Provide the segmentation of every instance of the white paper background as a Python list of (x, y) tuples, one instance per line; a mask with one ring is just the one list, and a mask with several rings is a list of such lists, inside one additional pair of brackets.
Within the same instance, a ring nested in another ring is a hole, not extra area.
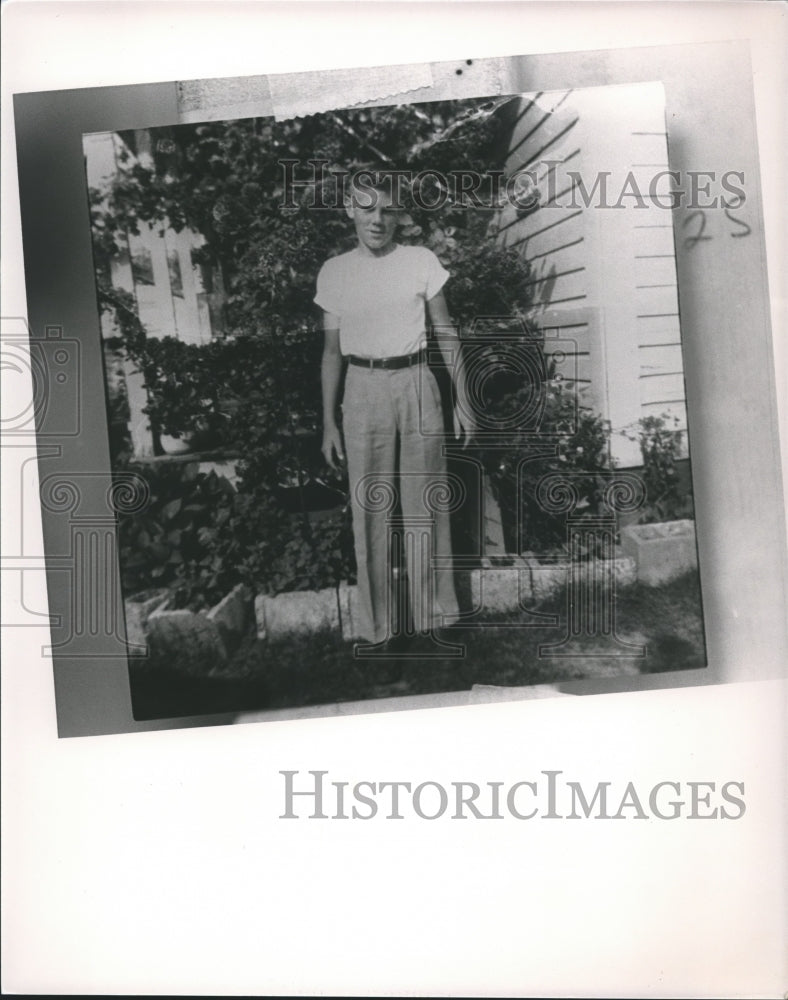
[[(4, 633), (3, 717), (4, 771), (3, 986), (4, 992), (452, 994), (780, 996), (788, 989), (786, 852), (785, 683), (765, 683), (276, 724), (57, 741), (51, 663), (39, 655), (47, 632), (29, 627)], [(538, 4), (316, 5), (26, 2), (3, 6), (3, 317), (26, 312), (13, 155), (11, 92), (619, 46), (746, 38), (752, 43), (779, 402), (785, 416), (786, 38), (785, 5)], [(745, 781), (747, 813), (740, 821), (612, 822), (282, 821), (282, 769), (327, 769), (335, 780), (516, 781), (553, 768), (580, 782)], [(4, 483), (5, 525), (18, 518), (18, 495)], [(43, 583), (31, 581), (30, 606), (45, 607)]]

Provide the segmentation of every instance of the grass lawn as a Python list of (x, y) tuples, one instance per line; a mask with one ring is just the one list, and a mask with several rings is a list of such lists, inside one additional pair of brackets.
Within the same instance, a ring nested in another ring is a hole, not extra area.
[(567, 631), (567, 592), (558, 592), (533, 609), (541, 614), (558, 616), (558, 624), (545, 626), (526, 611), (486, 616), (489, 627), (461, 629), (451, 640), (466, 647), (462, 657), (426, 657), (377, 660), (355, 658), (353, 644), (343, 641), (336, 632), (260, 642), (252, 633), (245, 639), (229, 663), (205, 676), (194, 676), (187, 668), (148, 659), (131, 662), (131, 687), (135, 718), (144, 719), (270, 709), (472, 689), (473, 685), (520, 686), (560, 682), (575, 679), (700, 668), (706, 664), (698, 574), (693, 572), (658, 588), (637, 584), (617, 589), (615, 597), (615, 634), (622, 640), (646, 647), (645, 657), (610, 655), (610, 643), (597, 636), (586, 636), (572, 645), (573, 656), (550, 657), (539, 654), (539, 645), (558, 643)]

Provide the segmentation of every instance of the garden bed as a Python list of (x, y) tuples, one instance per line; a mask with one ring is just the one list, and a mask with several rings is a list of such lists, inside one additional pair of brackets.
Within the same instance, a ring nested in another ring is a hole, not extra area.
[(248, 712), (463, 691), (472, 703), (481, 687), (510, 688), (561, 683), (580, 679), (700, 668), (706, 665), (697, 573), (691, 572), (662, 586), (626, 585), (616, 590), (616, 633), (625, 640), (644, 643), (648, 652), (644, 658), (600, 656), (599, 641), (592, 636), (584, 638), (578, 653), (568, 658), (546, 658), (539, 655), (539, 645), (559, 640), (566, 627), (568, 592), (561, 587), (535, 605), (546, 620), (537, 626), (524, 611), (497, 612), (479, 617), (475, 627), (459, 630), (456, 640), (465, 646), (464, 657), (403, 660), (400, 677), (392, 680), (389, 661), (361, 660), (354, 657), (353, 644), (343, 640), (338, 630), (323, 630), (309, 634), (292, 634), (260, 641), (250, 630), (225, 666), (204, 677), (179, 673), (167, 661), (132, 661), (131, 687), (135, 718), (146, 719), (219, 712)]
[[(344, 582), (334, 587), (254, 596), (240, 583), (212, 608), (199, 611), (173, 608), (166, 590), (150, 590), (126, 602), (128, 641), (149, 646), (156, 659), (170, 659), (188, 674), (223, 669), (253, 624), (257, 640), (272, 641), (297, 635), (336, 634), (346, 641), (359, 639), (358, 587)], [(455, 579), (461, 599), (461, 620), (469, 623), (497, 613), (526, 612), (568, 586), (572, 579), (613, 583), (618, 589), (637, 582), (655, 587), (697, 567), (694, 526), (690, 520), (661, 524), (635, 525), (622, 529), (622, 545), (613, 560), (588, 559), (573, 565), (564, 556), (538, 557), (531, 552), (521, 556), (457, 560)]]

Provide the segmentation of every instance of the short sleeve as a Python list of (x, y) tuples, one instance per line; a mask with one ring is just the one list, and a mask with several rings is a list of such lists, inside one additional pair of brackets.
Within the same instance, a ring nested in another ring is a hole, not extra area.
[(327, 312), (337, 316), (341, 316), (341, 301), (337, 270), (329, 259), (322, 267), (317, 277), (316, 290), (314, 301), (320, 308)]
[(440, 292), (450, 275), (450, 273), (443, 267), (435, 254), (431, 251), (427, 249), (427, 276), (425, 296), (428, 301)]

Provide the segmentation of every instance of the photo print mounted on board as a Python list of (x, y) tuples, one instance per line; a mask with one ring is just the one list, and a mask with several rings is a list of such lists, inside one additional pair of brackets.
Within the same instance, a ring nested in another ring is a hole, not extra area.
[[(741, 100), (728, 111), (737, 118), (736, 147), (721, 148), (707, 122), (728, 92), (708, 83), (729, 72), (731, 45), (702, 46), (709, 77), (701, 83), (674, 49), (537, 57), (17, 96), (20, 177), (32, 347), (48, 392), (37, 423), (50, 604), (60, 735), (446, 705), (567, 692), (616, 690), (725, 680), (739, 644), (752, 640), (753, 624), (718, 622), (729, 569), (749, 558), (729, 528), (747, 516), (726, 472), (745, 459), (765, 505), (775, 503), (774, 476), (742, 438), (721, 438), (726, 384), (760, 378), (742, 363), (731, 273), (757, 272), (762, 246), (756, 152)], [(54, 156), (62, 160), (57, 182), (44, 190), (35, 180)], [(60, 115), (77, 149), (46, 127), (47, 115)], [(60, 220), (58, 241), (41, 242), (44, 216)], [(49, 376), (67, 363), (78, 365), (65, 390)], [(766, 547), (770, 521), (751, 519)], [(766, 307), (763, 276), (749, 286)], [(758, 351), (769, 349), (764, 308)], [(719, 348), (709, 360), (709, 323)], [(773, 433), (767, 392), (763, 425)]]

